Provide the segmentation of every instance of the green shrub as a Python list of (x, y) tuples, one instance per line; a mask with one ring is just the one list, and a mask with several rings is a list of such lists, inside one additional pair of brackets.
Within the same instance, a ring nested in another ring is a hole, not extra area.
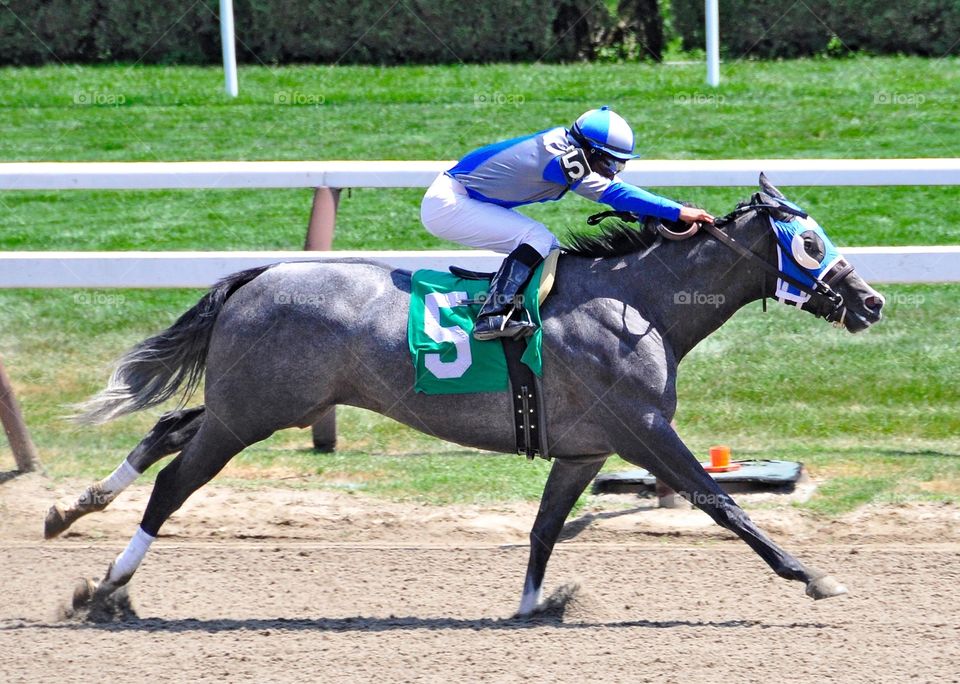
[[(880, 54), (895, 53), (941, 56), (955, 48), (960, 37), (960, 0), (915, 0), (909, 3), (898, 0), (808, 0), (791, 4), (778, 0), (721, 0), (720, 5), (721, 50), (727, 58), (773, 57), (793, 57), (835, 52), (830, 41), (835, 37), (843, 51), (862, 50)], [(704, 0), (672, 0), (673, 26), (682, 37), (684, 49), (699, 49), (704, 47)]]
[(635, 57), (652, 59), (658, 62), (662, 60), (665, 41), (664, 32), (664, 19), (661, 13), (658, 0), (619, 0), (617, 11), (619, 22), (617, 35), (611, 42), (620, 47), (622, 54), (625, 58)]
[[(720, 38), (721, 52), (726, 58), (771, 57), (794, 57), (819, 53), (825, 49), (830, 39), (830, 34), (808, 8), (815, 8), (824, 0), (807, 0), (795, 3), (786, 3), (781, 0), (722, 0), (720, 4)], [(704, 21), (705, 9), (703, 0), (672, 0), (674, 27), (682, 37), (684, 49), (703, 49), (705, 45)]]
[(561, 0), (553, 3), (556, 13), (551, 26), (552, 40), (553, 44), (543, 56), (544, 61), (594, 60), (604, 46), (608, 44), (615, 21), (605, 5), (595, 0)]
[(95, 61), (98, 57), (95, 46), (94, 29), (97, 15), (97, 3), (93, 0), (0, 0), (0, 63), (19, 65), (39, 64), (49, 62), (82, 62)]
[[(373, 64), (591, 60), (609, 34), (614, 21), (604, 6), (592, 0), (500, 0), (496, 2), (463, 2), (452, 0), (424, 0), (391, 4), (364, 0), (234, 0), (238, 59), (248, 63), (356, 63)], [(147, 3), (122, 0), (0, 0), (0, 64), (37, 64), (47, 62), (219, 63), (220, 59), (218, 0), (153, 0)]]
[(170, 64), (183, 63), (195, 64), (221, 60), (218, 16), (219, 4), (216, 0), (183, 1), (179, 0), (155, 0), (151, 2), (122, 2), (102, 1), (94, 3), (99, 6), (98, 15), (93, 29), (98, 60)]
[(235, 10), (238, 37), (242, 40), (238, 53), (244, 61), (346, 63), (382, 64), (532, 60), (540, 59), (551, 47), (554, 39), (549, 28), (556, 12), (552, 3), (532, 0), (509, 0), (493, 3), (463, 3), (447, 0), (389, 5), (369, 0), (334, 0), (322, 3), (315, 0), (237, 0)]
[[(499, 0), (495, 2), (455, 2), (451, 0), (425, 0), (392, 4), (361, 0), (235, 0), (239, 60), (248, 63), (354, 63), (373, 64), (591, 60), (661, 58), (664, 45), (664, 14), (671, 14), (672, 25), (687, 50), (703, 48), (704, 0), (618, 0), (614, 17), (609, 9), (615, 3), (592, 0)], [(0, 0), (0, 65), (113, 61), (155, 63), (219, 63), (220, 55), (218, 0), (156, 0), (146, 3), (123, 0)], [(775, 0), (721, 0), (721, 49), (727, 58), (793, 57), (818, 54), (841, 55), (853, 50), (941, 56), (956, 48), (960, 33), (960, 0), (808, 0), (791, 4)]]
[(957, 48), (960, 40), (960, 0), (912, 0), (908, 2), (895, 2), (891, 0), (839, 0), (829, 3), (827, 23), (846, 48), (853, 50), (864, 50), (874, 53), (901, 53), (940, 57)]

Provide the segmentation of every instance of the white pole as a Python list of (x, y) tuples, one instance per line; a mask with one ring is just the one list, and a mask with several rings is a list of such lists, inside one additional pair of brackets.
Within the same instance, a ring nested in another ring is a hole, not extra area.
[(705, 6), (707, 74), (707, 83), (713, 87), (718, 86), (720, 81), (719, 58), (719, 17), (718, 0), (705, 0)]
[(238, 84), (235, 45), (233, 7), (232, 0), (220, 0), (221, 37), (226, 93), (231, 97), (236, 97), (238, 93)]

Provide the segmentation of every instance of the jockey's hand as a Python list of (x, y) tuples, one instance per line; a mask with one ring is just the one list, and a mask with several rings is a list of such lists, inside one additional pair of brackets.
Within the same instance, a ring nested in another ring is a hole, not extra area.
[(697, 222), (704, 222), (712, 224), (714, 223), (714, 217), (707, 212), (698, 208), (685, 206), (680, 209), (679, 220), (689, 224)]

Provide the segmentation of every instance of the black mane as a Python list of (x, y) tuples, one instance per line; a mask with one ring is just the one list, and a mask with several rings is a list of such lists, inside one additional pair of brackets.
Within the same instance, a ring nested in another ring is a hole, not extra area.
[(660, 237), (656, 229), (656, 219), (648, 219), (642, 227), (619, 220), (604, 222), (598, 234), (583, 234), (571, 233), (566, 236), (563, 247), (565, 253), (570, 255), (593, 258), (604, 257), (617, 257), (645, 250), (651, 247)]

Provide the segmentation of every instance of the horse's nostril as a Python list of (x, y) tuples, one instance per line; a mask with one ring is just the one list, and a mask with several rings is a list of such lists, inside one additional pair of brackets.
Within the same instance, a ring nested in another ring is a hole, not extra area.
[(872, 311), (879, 311), (883, 306), (883, 300), (881, 297), (874, 295), (867, 296), (864, 301), (864, 304), (866, 308)]

